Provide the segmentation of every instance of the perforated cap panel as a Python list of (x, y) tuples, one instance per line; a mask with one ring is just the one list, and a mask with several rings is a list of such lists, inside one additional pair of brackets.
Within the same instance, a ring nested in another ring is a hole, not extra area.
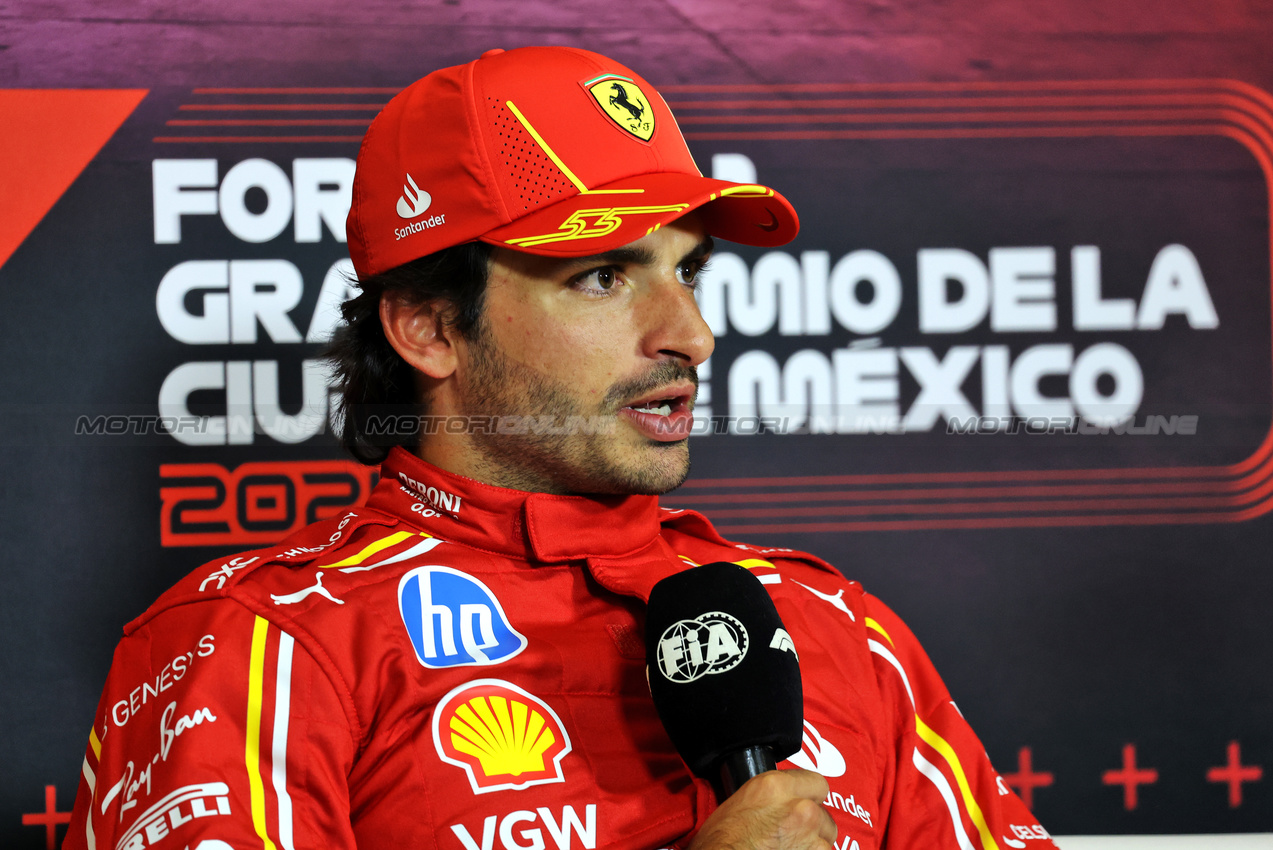
[(497, 167), (502, 167), (509, 191), (506, 200), (514, 212), (525, 212), (553, 202), (574, 191), (574, 187), (551, 160), (547, 157), (518, 120), (498, 98), (488, 97), (488, 104), (494, 110), (492, 126), (495, 132)]

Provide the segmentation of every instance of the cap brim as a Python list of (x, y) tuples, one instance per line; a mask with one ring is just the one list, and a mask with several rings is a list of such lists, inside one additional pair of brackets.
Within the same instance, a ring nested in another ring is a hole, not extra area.
[(737, 243), (762, 247), (776, 247), (790, 242), (799, 232), (799, 220), (792, 206), (781, 194), (765, 186), (735, 183), (682, 173), (660, 172), (625, 178), (552, 204), (479, 237), (485, 242), (537, 255), (573, 257), (597, 254), (631, 243), (696, 209), (710, 235)]

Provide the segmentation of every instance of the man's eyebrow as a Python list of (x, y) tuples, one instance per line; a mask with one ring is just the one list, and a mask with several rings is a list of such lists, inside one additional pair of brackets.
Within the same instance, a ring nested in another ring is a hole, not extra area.
[(641, 265), (651, 266), (656, 263), (657, 258), (654, 252), (648, 249), (625, 246), (604, 253), (568, 259), (565, 264), (570, 270), (608, 266)]
[[(568, 270), (613, 266), (637, 265), (652, 266), (657, 263), (657, 255), (650, 249), (641, 247), (625, 246), (604, 253), (569, 259), (564, 262)], [(696, 260), (706, 256), (714, 251), (714, 239), (709, 235), (681, 258), (680, 262)]]
[(702, 241), (684, 256), (681, 260), (682, 263), (695, 260), (699, 260), (713, 253), (715, 247), (712, 235), (706, 235)]

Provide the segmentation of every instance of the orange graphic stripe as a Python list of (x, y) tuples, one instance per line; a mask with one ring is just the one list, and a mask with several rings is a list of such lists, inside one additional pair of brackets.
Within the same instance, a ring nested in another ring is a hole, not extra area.
[(4, 214), (0, 219), (0, 265), (4, 264), (105, 145), (148, 93), (143, 89), (114, 90), (0, 89), (0, 114), (4, 115), (5, 127), (0, 136), (0, 160), (8, 165), (0, 171), (0, 198), (4, 198)]

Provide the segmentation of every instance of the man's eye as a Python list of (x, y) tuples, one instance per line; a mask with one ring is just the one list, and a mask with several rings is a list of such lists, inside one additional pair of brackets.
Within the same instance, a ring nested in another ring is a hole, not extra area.
[(618, 277), (616, 269), (612, 267), (604, 267), (589, 271), (576, 279), (576, 285), (582, 289), (595, 292), (608, 292), (618, 283)]
[(699, 277), (707, 266), (707, 261), (703, 260), (697, 260), (683, 263), (677, 269), (677, 278), (679, 282), (685, 285), (694, 285)]

